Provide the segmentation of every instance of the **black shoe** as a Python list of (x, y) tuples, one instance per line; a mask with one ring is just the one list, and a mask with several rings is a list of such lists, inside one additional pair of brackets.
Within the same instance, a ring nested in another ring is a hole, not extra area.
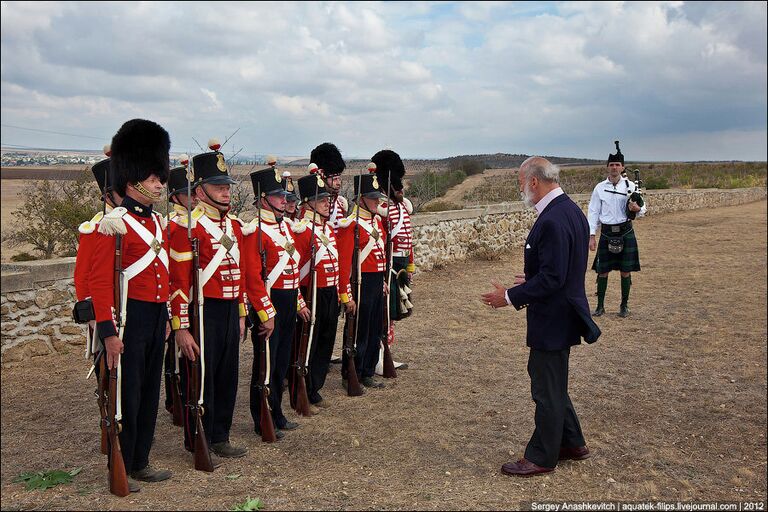
[(598, 306), (594, 312), (593, 311), (592, 316), (598, 317), (603, 315), (605, 312), (605, 310), (603, 306)]
[(227, 458), (239, 458), (245, 456), (248, 452), (247, 448), (241, 447), (236, 447), (232, 445), (227, 441), (223, 441), (225, 442), (213, 443), (210, 447), (211, 451), (220, 457)]
[(166, 480), (172, 476), (172, 472), (168, 470), (159, 470), (155, 469), (150, 466), (147, 466), (140, 470), (131, 472), (130, 476), (136, 480), (146, 482), (158, 482)]
[(293, 430), (299, 427), (299, 425), (297, 422), (293, 422), (286, 420), (285, 423), (278, 425), (276, 423), (276, 428), (280, 430), (284, 430), (288, 431)]
[(385, 384), (374, 380), (372, 377), (363, 377), (363, 378), (361, 382), (365, 387), (372, 388), (384, 388)]
[(620, 317), (624, 318), (630, 315), (630, 311), (627, 305), (621, 305), (620, 307), (620, 311), (618, 315)]
[(129, 477), (127, 480), (128, 482), (129, 492), (131, 493), (135, 493), (140, 492), (140, 487), (136, 481)]
[[(281, 430), (277, 429), (275, 429), (275, 433), (277, 440), (281, 439), (285, 437), (285, 433)], [(258, 427), (257, 429), (256, 427), (255, 432), (258, 437), (261, 437), (261, 431)]]

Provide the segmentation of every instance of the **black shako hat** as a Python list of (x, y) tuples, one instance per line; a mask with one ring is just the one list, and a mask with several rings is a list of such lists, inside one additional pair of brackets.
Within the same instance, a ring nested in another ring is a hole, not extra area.
[[(310, 164), (309, 169), (310, 174), (302, 177), (297, 180), (300, 198), (302, 202), (306, 202), (310, 200), (315, 200), (330, 197), (330, 194), (325, 187), (325, 184), (322, 178), (319, 174), (317, 165), (313, 164)], [(317, 189), (317, 195), (315, 193)]]
[(250, 173), (251, 180), (255, 198), (254, 205), (258, 205), (260, 198), (259, 193), (263, 196), (281, 194), (286, 196), (290, 194), (283, 189), (281, 172), (276, 167), (271, 167), (265, 169), (254, 171)]
[(286, 199), (290, 202), (294, 202), (299, 201), (299, 196), (295, 192), (295, 186), (290, 171), (283, 171), (282, 176), (282, 187), (287, 193)]
[(115, 179), (114, 172), (111, 168), (111, 148), (109, 144), (104, 147), (104, 153), (107, 157), (107, 158), (98, 162), (91, 167), (91, 171), (95, 179), (99, 189), (102, 195), (112, 190), (115, 185)]
[(228, 173), (228, 168), (223, 153), (218, 151), (221, 146), (217, 139), (210, 139), (207, 147), (213, 151), (193, 156), (194, 186), (198, 186), (202, 184), (237, 184)]
[(405, 168), (401, 158), (397, 153), (391, 150), (381, 150), (374, 155), (371, 160), (376, 166), (376, 173), (379, 183), (383, 188), (387, 187), (388, 182), (390, 186), (389, 195), (394, 198), (394, 191), (399, 191), (403, 189), (403, 184), (402, 179), (405, 174)]
[(373, 163), (368, 163), (368, 173), (364, 173), (361, 175), (354, 175), (354, 194), (356, 198), (359, 195), (370, 198), (384, 198), (387, 196), (381, 192), (383, 188), (379, 182), (376, 173), (376, 165)]
[(623, 166), (624, 164), (624, 156), (621, 152), (620, 148), (619, 147), (619, 140), (615, 141), (614, 142), (617, 150), (616, 154), (609, 154), (607, 164), (610, 164), (612, 162), (620, 162)]
[(188, 177), (187, 179), (189, 158), (185, 153), (179, 157), (180, 165), (171, 169), (169, 173), (168, 185), (168, 194), (169, 198), (178, 193), (187, 193), (188, 187)]
[(324, 177), (340, 175), (346, 167), (346, 163), (344, 161), (338, 148), (332, 143), (326, 142), (313, 149), (310, 155), (310, 163), (316, 164)]
[(137, 183), (145, 180), (154, 174), (164, 183), (168, 180), (170, 139), (166, 130), (153, 121), (141, 119), (133, 119), (124, 123), (113, 137), (111, 145), (111, 164), (115, 177), (115, 190), (121, 195), (125, 195), (127, 183)]

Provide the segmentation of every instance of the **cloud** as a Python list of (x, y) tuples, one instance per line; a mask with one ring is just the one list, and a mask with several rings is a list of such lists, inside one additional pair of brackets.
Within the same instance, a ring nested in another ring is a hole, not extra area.
[[(692, 157), (697, 141), (702, 153), (765, 159), (766, 138), (766, 4), (762, 2), (583, 2), (547, 3), (470, 2), (258, 3), (219, 2), (215, 4), (163, 2), (121, 3), (2, 3), (2, 115), (5, 123), (60, 131), (74, 123), (86, 133), (108, 137), (128, 118), (142, 116), (161, 121), (184, 151), (192, 137), (223, 136), (237, 129), (247, 153), (282, 151), (296, 155), (316, 145), (320, 139), (337, 141), (347, 155), (367, 157), (387, 143), (406, 156), (436, 156), (499, 151), (602, 157), (615, 137), (646, 143), (637, 154)], [(4, 130), (3, 143), (40, 146), (39, 133)], [(45, 138), (46, 144), (81, 148), (96, 141)]]

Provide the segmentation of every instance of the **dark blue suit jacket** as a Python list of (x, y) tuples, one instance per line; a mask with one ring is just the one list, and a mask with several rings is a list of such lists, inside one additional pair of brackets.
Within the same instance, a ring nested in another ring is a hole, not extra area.
[(507, 290), (508, 299), (518, 310), (527, 306), (527, 345), (533, 349), (549, 351), (564, 349), (580, 343), (581, 336), (585, 336), (591, 342), (597, 338), (589, 339), (589, 330), (597, 328), (592, 322), (585, 290), (585, 275), (588, 256), (589, 228), (587, 220), (582, 211), (565, 193), (551, 201), (537, 219), (527, 237), (524, 255), (524, 271), (527, 282)]

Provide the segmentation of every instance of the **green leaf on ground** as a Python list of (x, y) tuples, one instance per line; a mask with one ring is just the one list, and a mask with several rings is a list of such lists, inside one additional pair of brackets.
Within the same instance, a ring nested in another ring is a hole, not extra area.
[(263, 509), (264, 504), (259, 498), (252, 499), (248, 496), (244, 502), (236, 505), (232, 510), (235, 511), (257, 511)]
[(15, 483), (25, 483), (27, 491), (36, 489), (43, 490), (62, 484), (70, 483), (75, 476), (83, 470), (81, 466), (70, 471), (56, 470), (41, 472), (26, 472), (21, 474), (12, 481)]
[(242, 476), (239, 474), (229, 474), (231, 475), (226, 475), (225, 478), (229, 480), (235, 480), (240, 478)]

